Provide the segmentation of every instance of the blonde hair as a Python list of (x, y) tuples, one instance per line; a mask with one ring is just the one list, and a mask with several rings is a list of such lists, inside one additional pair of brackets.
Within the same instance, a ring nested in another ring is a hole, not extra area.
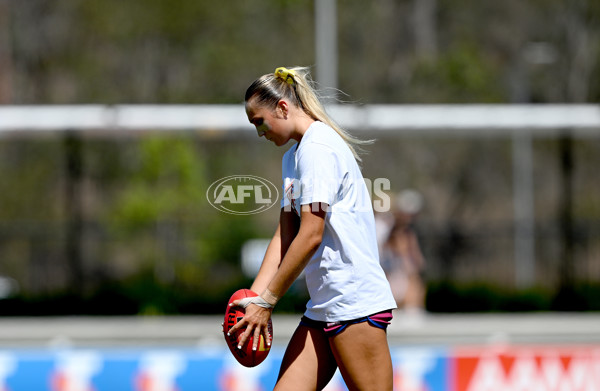
[[(246, 91), (245, 98), (246, 103), (252, 98), (256, 99), (257, 104), (274, 108), (280, 100), (285, 99), (289, 101), (297, 107), (302, 109), (305, 113), (315, 120), (321, 121), (329, 126), (337, 132), (347, 144), (357, 161), (361, 161), (359, 154), (362, 150), (359, 145), (371, 144), (374, 140), (362, 140), (355, 137), (350, 134), (338, 125), (326, 112), (319, 98), (319, 94), (314, 82), (310, 77), (309, 69), (305, 67), (294, 67), (288, 69), (284, 68), (278, 68), (275, 73), (266, 74), (255, 80)], [(284, 78), (281, 74), (282, 69), (284, 73)]]

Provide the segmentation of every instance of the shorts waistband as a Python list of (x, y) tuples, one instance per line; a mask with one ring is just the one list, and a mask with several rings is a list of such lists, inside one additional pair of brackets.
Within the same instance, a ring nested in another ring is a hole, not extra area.
[(386, 310), (374, 314), (352, 320), (332, 322), (317, 321), (304, 316), (303, 316), (299, 324), (309, 327), (322, 329), (328, 337), (335, 336), (341, 332), (349, 325), (365, 322), (369, 322), (372, 326), (386, 330), (393, 317), (392, 310)]

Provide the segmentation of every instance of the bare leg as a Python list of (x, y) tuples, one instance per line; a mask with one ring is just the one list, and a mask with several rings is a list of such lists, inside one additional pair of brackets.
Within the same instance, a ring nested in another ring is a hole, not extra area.
[(385, 330), (373, 326), (366, 322), (348, 325), (340, 334), (329, 339), (332, 350), (346, 384), (350, 391), (358, 390), (365, 391), (371, 390), (376, 391), (392, 391), (393, 385), (393, 371), (390, 353)]
[(284, 355), (277, 383), (273, 391), (317, 391), (323, 389), (329, 382), (333, 376), (337, 367), (335, 359), (331, 351), (327, 338), (322, 330), (299, 325), (292, 337)]

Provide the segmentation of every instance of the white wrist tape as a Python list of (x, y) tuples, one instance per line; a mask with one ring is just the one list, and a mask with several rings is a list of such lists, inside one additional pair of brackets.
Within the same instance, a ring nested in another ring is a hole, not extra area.
[(276, 305), (280, 298), (280, 297), (276, 295), (267, 288), (260, 296), (268, 303), (274, 306)]
[(242, 299), (238, 302), (238, 306), (245, 308), (250, 304), (254, 304), (267, 309), (273, 309), (274, 305), (270, 304), (264, 300), (261, 296), (256, 296), (254, 297), (247, 297), (243, 299)]

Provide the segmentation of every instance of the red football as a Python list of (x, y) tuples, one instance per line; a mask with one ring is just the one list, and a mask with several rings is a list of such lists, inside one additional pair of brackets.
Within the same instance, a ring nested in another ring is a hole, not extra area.
[[(270, 350), (270, 346), (267, 346), (263, 335), (261, 335), (256, 351), (252, 351), (253, 341), (253, 336), (248, 338), (245, 345), (240, 349), (237, 348), (239, 340), (246, 328), (239, 329), (230, 336), (227, 335), (228, 331), (240, 320), (242, 319), (245, 313), (245, 309), (241, 307), (230, 307), (229, 303), (247, 297), (251, 297), (258, 296), (258, 294), (248, 289), (240, 289), (233, 294), (229, 300), (224, 319), (223, 331), (226, 342), (231, 352), (238, 362), (244, 366), (249, 367), (254, 367), (261, 363), (267, 356)], [(272, 340), (273, 332), (272, 320), (269, 318), (268, 326), (268, 330)]]

